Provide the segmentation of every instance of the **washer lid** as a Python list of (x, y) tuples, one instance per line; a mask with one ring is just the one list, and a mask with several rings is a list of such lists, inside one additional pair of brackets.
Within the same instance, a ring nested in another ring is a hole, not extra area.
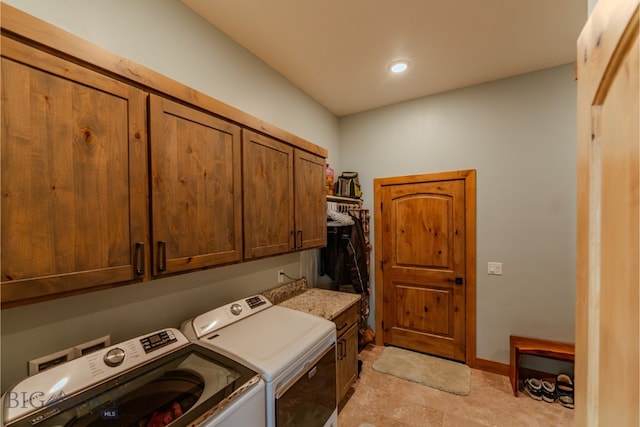
[[(3, 396), (4, 425), (9, 427), (36, 426), (94, 427), (103, 426), (156, 424), (159, 419), (164, 421), (181, 419), (174, 425), (187, 425), (225, 406), (261, 380), (256, 372), (233, 360), (195, 343), (189, 344), (177, 330), (172, 330), (181, 345), (167, 344), (170, 349), (162, 352), (161, 357), (152, 358), (124, 369), (101, 366), (93, 354), (84, 356), (30, 377), (20, 382)], [(82, 372), (84, 367), (94, 370), (93, 378), (100, 377), (101, 381), (95, 383), (93, 379), (87, 379), (83, 387), (77, 389), (68, 387), (74, 371)], [(142, 347), (136, 352), (130, 351), (136, 341), (146, 342), (144, 338), (119, 344), (126, 352), (125, 361), (129, 359), (142, 359)], [(103, 372), (107, 375), (103, 377), (97, 371)]]
[(235, 357), (262, 373), (266, 381), (271, 381), (287, 368), (299, 361), (305, 354), (325, 341), (330, 343), (335, 342), (335, 324), (328, 320), (306, 313), (280, 306), (273, 306), (240, 321), (218, 330), (201, 339), (201, 343), (214, 349), (229, 357)]

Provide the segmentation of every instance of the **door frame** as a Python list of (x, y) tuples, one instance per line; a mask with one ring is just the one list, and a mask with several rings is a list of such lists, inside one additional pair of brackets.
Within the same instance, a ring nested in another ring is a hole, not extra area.
[(382, 319), (384, 311), (383, 304), (383, 291), (384, 287), (382, 265), (382, 189), (386, 186), (433, 181), (463, 179), (465, 184), (465, 272), (466, 276), (465, 293), (465, 363), (471, 367), (475, 367), (476, 363), (476, 169), (454, 171), (374, 179), (374, 224), (375, 256), (375, 328), (376, 332), (375, 345), (384, 345), (383, 338)]

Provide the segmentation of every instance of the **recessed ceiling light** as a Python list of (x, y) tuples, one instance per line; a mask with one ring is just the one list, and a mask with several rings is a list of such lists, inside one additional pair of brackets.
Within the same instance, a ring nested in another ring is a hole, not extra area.
[(401, 73), (407, 70), (409, 66), (409, 61), (407, 60), (399, 60), (392, 62), (388, 67), (391, 72), (396, 73)]

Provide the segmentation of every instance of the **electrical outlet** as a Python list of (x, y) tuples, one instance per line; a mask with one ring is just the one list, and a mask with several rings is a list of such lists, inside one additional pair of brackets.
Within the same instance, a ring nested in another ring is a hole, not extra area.
[(284, 281), (285, 275), (284, 270), (280, 269), (279, 271), (278, 269), (278, 276), (277, 281), (278, 279), (278, 284), (282, 284)]

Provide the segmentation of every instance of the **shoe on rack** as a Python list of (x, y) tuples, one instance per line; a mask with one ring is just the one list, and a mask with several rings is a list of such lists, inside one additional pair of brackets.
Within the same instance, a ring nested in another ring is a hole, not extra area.
[(525, 390), (529, 395), (531, 397), (536, 400), (542, 400), (542, 385), (540, 380), (535, 378), (529, 378), (525, 379), (523, 384)]
[(544, 380), (541, 381), (542, 389), (542, 399), (546, 402), (551, 403), (555, 402), (556, 398), (556, 387), (554, 383)]
[(559, 403), (563, 406), (572, 409), (574, 408), (574, 385), (573, 381), (569, 375), (565, 374), (559, 374), (556, 379), (556, 391), (558, 398)]

